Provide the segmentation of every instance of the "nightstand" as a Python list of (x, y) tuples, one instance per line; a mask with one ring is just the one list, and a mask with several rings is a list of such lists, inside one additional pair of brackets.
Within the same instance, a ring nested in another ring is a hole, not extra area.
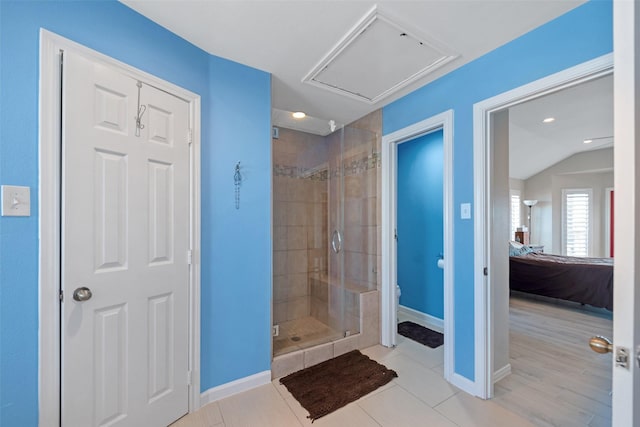
[(516, 231), (514, 240), (519, 243), (526, 245), (529, 245), (529, 232), (527, 231)]

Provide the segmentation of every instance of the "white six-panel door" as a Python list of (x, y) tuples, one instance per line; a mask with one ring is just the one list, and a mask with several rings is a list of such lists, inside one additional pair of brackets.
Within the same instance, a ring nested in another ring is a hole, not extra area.
[[(138, 107), (138, 82), (130, 77), (78, 55), (64, 53), (62, 124), (63, 129), (62, 224), (62, 284), (64, 295), (62, 306), (62, 425), (67, 427), (104, 426), (165, 426), (188, 412), (188, 292), (189, 268), (187, 256), (189, 245), (189, 103), (143, 83), (140, 89), (140, 104), (146, 107), (140, 123), (144, 126), (136, 137), (136, 118)], [(74, 291), (83, 287), (90, 289), (91, 297), (83, 301), (74, 300)]]

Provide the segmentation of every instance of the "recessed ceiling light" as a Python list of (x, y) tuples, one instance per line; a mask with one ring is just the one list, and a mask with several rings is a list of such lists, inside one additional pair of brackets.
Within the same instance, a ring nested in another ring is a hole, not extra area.
[(585, 139), (583, 142), (584, 144), (588, 144), (593, 142), (593, 140), (591, 139)]
[(543, 123), (550, 123), (555, 121), (555, 118), (553, 117), (549, 117), (544, 119), (543, 118)]
[(296, 119), (302, 119), (306, 117), (306, 114), (303, 112), (299, 112), (301, 111), (292, 113), (292, 117)]

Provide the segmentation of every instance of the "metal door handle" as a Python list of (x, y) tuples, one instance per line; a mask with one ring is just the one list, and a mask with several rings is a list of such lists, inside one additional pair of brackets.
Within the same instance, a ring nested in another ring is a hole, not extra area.
[(338, 230), (334, 230), (334, 231), (332, 235), (332, 239), (331, 244), (333, 249), (336, 254), (340, 252), (342, 248), (342, 238), (340, 233)]
[(92, 293), (90, 289), (86, 287), (80, 287), (76, 289), (75, 290), (73, 294), (73, 299), (77, 301), (81, 302), (89, 300), (92, 296)]
[(613, 344), (608, 338), (601, 336), (595, 336), (590, 339), (589, 344), (592, 350), (598, 353), (605, 354), (613, 351)]

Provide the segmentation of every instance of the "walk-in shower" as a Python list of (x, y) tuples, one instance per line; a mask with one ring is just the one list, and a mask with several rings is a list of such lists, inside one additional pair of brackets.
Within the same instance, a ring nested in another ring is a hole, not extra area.
[(274, 243), (273, 294), (273, 356), (277, 356), (329, 342), (360, 332), (360, 293), (377, 289), (379, 256), (378, 243), (378, 172), (380, 164), (378, 135), (365, 126), (339, 126), (332, 122), (312, 119), (321, 124), (313, 131), (305, 131), (279, 126), (273, 135), (273, 239)]

